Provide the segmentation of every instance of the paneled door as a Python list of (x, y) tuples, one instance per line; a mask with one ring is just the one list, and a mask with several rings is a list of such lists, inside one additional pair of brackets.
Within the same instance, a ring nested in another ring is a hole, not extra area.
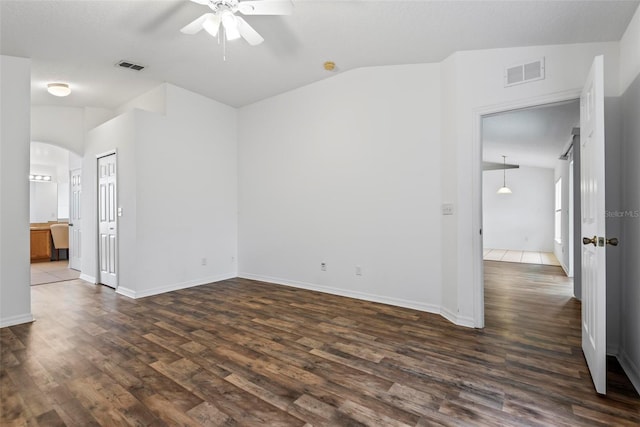
[(596, 391), (601, 394), (606, 394), (606, 248), (605, 211), (605, 161), (603, 75), (603, 56), (596, 56), (594, 60), (580, 99), (580, 170), (582, 234), (583, 238), (582, 257), (582, 347)]
[(82, 246), (81, 245), (81, 211), (80, 207), (81, 193), (81, 169), (75, 169), (70, 171), (70, 201), (69, 218), (69, 268), (80, 271), (81, 267)]
[(98, 158), (98, 210), (99, 232), (98, 240), (99, 254), (99, 283), (115, 288), (117, 287), (118, 244), (117, 235), (117, 181), (116, 154), (111, 154), (106, 156)]

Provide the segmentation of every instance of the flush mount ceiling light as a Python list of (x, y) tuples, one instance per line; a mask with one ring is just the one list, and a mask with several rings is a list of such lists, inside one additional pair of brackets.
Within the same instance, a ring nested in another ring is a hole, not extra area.
[(47, 85), (47, 89), (49, 93), (55, 96), (62, 97), (68, 96), (71, 92), (71, 89), (70, 89), (68, 84), (64, 83), (50, 83)]
[(508, 187), (506, 185), (506, 156), (503, 155), (503, 185), (502, 187), (498, 189), (497, 194), (512, 194), (512, 190)]
[(323, 65), (324, 69), (327, 71), (334, 71), (336, 66), (334, 62), (330, 61), (326, 61)]

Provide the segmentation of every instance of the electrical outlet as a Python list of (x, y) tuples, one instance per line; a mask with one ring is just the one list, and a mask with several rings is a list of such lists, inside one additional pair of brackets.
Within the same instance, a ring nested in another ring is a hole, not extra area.
[(362, 276), (362, 270), (361, 266), (357, 265), (355, 267), (355, 274), (359, 276)]
[(327, 264), (324, 262), (322, 262), (321, 265), (321, 271), (326, 271), (327, 269)]
[(202, 266), (206, 266), (207, 264), (207, 258), (202, 258), (201, 260), (201, 264)]

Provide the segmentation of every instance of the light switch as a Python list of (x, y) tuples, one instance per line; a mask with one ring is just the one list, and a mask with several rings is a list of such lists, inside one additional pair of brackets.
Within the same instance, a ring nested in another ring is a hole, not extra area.
[(445, 203), (443, 204), (442, 205), (442, 215), (453, 215), (454, 211), (454, 205), (451, 203)]
[(120, 217), (122, 216), (122, 207), (118, 207), (117, 210), (117, 216)]

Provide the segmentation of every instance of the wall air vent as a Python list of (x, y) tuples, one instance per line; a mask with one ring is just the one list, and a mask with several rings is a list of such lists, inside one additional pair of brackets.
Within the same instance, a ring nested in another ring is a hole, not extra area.
[(545, 63), (544, 58), (533, 61), (505, 67), (504, 72), (504, 86), (507, 87), (519, 84), (545, 79)]
[(120, 67), (126, 68), (137, 71), (140, 71), (145, 68), (143, 65), (136, 64), (129, 61), (123, 61), (125, 60), (118, 62), (116, 65)]

